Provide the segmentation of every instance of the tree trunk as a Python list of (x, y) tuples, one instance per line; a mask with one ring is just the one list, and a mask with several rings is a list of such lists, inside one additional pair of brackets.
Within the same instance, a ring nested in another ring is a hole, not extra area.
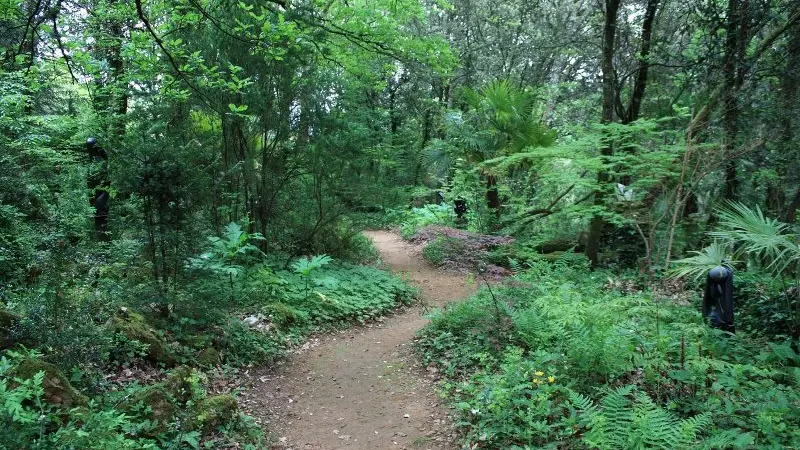
[[(795, 130), (800, 124), (798, 117), (800, 113), (800, 22), (793, 24), (789, 30), (789, 37), (787, 47), (787, 58), (785, 70), (781, 82), (782, 112), (781, 116), (782, 132), (782, 150), (781, 155), (784, 159), (781, 164), (777, 164), (780, 176), (783, 180), (783, 185), (797, 185), (798, 162), (800, 154), (797, 149), (798, 141), (798, 135)], [(798, 190), (790, 203), (783, 212), (782, 216), (786, 222), (794, 224), (797, 210), (800, 206), (800, 190)], [(774, 188), (784, 195), (783, 186), (779, 185)]]
[[(602, 58), (603, 90), (603, 101), (601, 122), (605, 124), (611, 123), (614, 119), (615, 91), (613, 58), (614, 54), (618, 11), (620, 4), (620, 0), (605, 0), (604, 28)], [(596, 215), (591, 219), (587, 240), (586, 255), (593, 267), (597, 266), (600, 241), (604, 223), (602, 216)], [(598, 174), (598, 189), (595, 193), (594, 204), (599, 206), (603, 201), (603, 190), (609, 179), (608, 173), (602, 170)], [(606, 141), (601, 149), (601, 154), (605, 157), (613, 155), (612, 142)]]
[(660, 0), (648, 0), (645, 14), (642, 26), (640, 50), (639, 52), (637, 73), (628, 108), (622, 122), (627, 124), (638, 120), (647, 82), (649, 66), (649, 57), (651, 45), (652, 29), (658, 6)]
[(797, 210), (800, 209), (800, 189), (798, 189), (792, 201), (787, 208), (785, 218), (785, 222), (790, 223), (794, 223), (796, 219)]
[(500, 208), (501, 204), (498, 191), (497, 184), (497, 180), (495, 176), (487, 174), (486, 177), (486, 182), (487, 190), (486, 195), (487, 201), (487, 205), (489, 209), (495, 211), (495, 215), (499, 215)]
[(747, 12), (749, 0), (729, 0), (727, 12), (725, 52), (723, 66), (724, 85), (723, 110), (723, 126), (724, 132), (723, 145), (724, 149), (723, 154), (726, 159), (725, 172), (725, 198), (731, 200), (737, 198), (738, 180), (735, 154), (738, 132), (738, 123), (739, 107), (737, 95), (743, 83), (745, 70), (742, 64), (745, 54), (748, 28), (747, 24), (748, 16)]

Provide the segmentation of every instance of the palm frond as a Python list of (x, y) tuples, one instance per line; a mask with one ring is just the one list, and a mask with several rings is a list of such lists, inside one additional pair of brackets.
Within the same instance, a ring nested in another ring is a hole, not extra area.
[(759, 207), (751, 208), (741, 203), (731, 201), (717, 211), (720, 218), (720, 229), (709, 234), (714, 237), (739, 245), (738, 254), (747, 254), (756, 258), (766, 265), (766, 269), (776, 275), (781, 273), (791, 264), (800, 261), (800, 247), (790, 233), (789, 225), (765, 216)]
[(672, 278), (682, 278), (688, 276), (696, 281), (701, 279), (712, 268), (722, 265), (731, 269), (733, 268), (728, 261), (731, 250), (728, 245), (716, 241), (700, 251), (693, 251), (696, 255), (678, 260), (672, 262), (676, 266), (669, 271)]
[(423, 151), (423, 164), (436, 175), (440, 177), (444, 177), (451, 170), (455, 163), (457, 156), (457, 150), (447, 142), (439, 139), (433, 139)]

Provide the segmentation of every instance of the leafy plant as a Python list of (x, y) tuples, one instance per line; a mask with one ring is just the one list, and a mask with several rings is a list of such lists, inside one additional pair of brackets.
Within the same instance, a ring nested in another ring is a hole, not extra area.
[(795, 393), (800, 377), (794, 365), (798, 354), (787, 344), (769, 343), (738, 334), (735, 339), (722, 339), (705, 326), (697, 310), (643, 293), (626, 293), (602, 286), (606, 278), (602, 272), (587, 276), (586, 261), (562, 261), (555, 263), (539, 262), (521, 270), (512, 282), (493, 288), (504, 315), (499, 326), (487, 312), (493, 307), (485, 292), (435, 313), (415, 341), (415, 348), (425, 364), (437, 364), (442, 371), (444, 392), (459, 411), (465, 447), (523, 449), (527, 448), (670, 449), (765, 449), (790, 448), (800, 437), (794, 428), (800, 414), (800, 394)]
[[(774, 297), (785, 305), (784, 314), (789, 317), (789, 329), (795, 344), (800, 337), (800, 244), (790, 225), (765, 216), (758, 206), (754, 209), (737, 202), (728, 202), (725, 207), (718, 209), (720, 221), (717, 229), (708, 233), (719, 241), (700, 251), (696, 256), (676, 261), (677, 266), (672, 272), (674, 277), (691, 276), (697, 279), (704, 275), (710, 268), (720, 264), (732, 267), (732, 264), (725, 259), (725, 255), (731, 253), (736, 257), (755, 264), (754, 270), (764, 270), (783, 284), (783, 292)], [(786, 285), (787, 280), (794, 285), (791, 289)]]
[(321, 255), (315, 255), (309, 258), (302, 258), (294, 262), (291, 266), (292, 270), (300, 276), (308, 278), (316, 270), (332, 262), (332, 258), (325, 254)]
[(291, 267), (294, 272), (302, 277), (305, 282), (305, 288), (308, 293), (309, 287), (309, 281), (311, 278), (312, 273), (331, 262), (332, 258), (324, 254), (322, 255), (315, 255), (309, 258), (301, 258), (294, 262)]
[(452, 205), (444, 203), (440, 204), (428, 204), (418, 208), (413, 208), (404, 214), (404, 217), (400, 224), (400, 233), (403, 238), (408, 239), (412, 237), (417, 231), (429, 225), (436, 224), (448, 225), (454, 223), (455, 215)]
[(766, 270), (776, 276), (787, 276), (792, 277), (791, 271), (795, 270), (794, 279), (800, 284), (800, 244), (795, 235), (791, 233), (791, 225), (766, 217), (757, 206), (753, 209), (739, 202), (728, 202), (725, 207), (719, 209), (718, 214), (720, 218), (718, 229), (709, 233), (713, 237), (721, 239), (731, 246), (736, 247), (736, 255), (741, 256), (745, 255), (755, 259), (761, 263)]
[(591, 400), (577, 393), (570, 393), (570, 402), (581, 415), (580, 420), (587, 429), (581, 440), (590, 448), (643, 450), (652, 449), (698, 448), (699, 443), (698, 436), (710, 426), (712, 414), (708, 412), (680, 420), (673, 414), (657, 405), (646, 394), (639, 392), (634, 393), (635, 386), (626, 385), (609, 392), (601, 399), (599, 406), (595, 406)]
[(670, 273), (674, 278), (691, 277), (696, 282), (706, 275), (710, 269), (721, 265), (733, 269), (729, 256), (731, 255), (730, 248), (722, 243), (716, 241), (699, 251), (691, 251), (697, 255), (674, 261), (675, 266)]
[(246, 264), (254, 261), (253, 257), (261, 254), (260, 250), (250, 242), (263, 240), (262, 236), (256, 233), (252, 234), (245, 232), (238, 223), (232, 222), (226, 226), (224, 234), (220, 237), (212, 236), (207, 239), (211, 245), (209, 250), (197, 257), (189, 258), (189, 266), (193, 268), (206, 269), (233, 277), (243, 271)]
[(445, 257), (445, 249), (443, 245), (444, 239), (440, 237), (425, 246), (423, 249), (422, 254), (425, 259), (432, 264), (436, 266), (443, 264)]

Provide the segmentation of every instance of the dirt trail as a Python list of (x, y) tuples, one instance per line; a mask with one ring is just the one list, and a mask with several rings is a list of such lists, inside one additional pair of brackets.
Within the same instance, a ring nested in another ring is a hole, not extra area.
[[(280, 437), (279, 449), (350, 450), (409, 449), (428, 449), (445, 450), (455, 448), (447, 414), (434, 392), (434, 385), (413, 362), (408, 346), (416, 331), (426, 324), (420, 307), (413, 307), (376, 323), (313, 340), (278, 368), (257, 370), (250, 373), (251, 386), (242, 397), (242, 407), (258, 421)], [(421, 290), (422, 299), (430, 306), (440, 306), (448, 301), (466, 297), (474, 290), (474, 284), (468, 284), (463, 276), (443, 273), (425, 263), (411, 247), (394, 234), (382, 231), (366, 232), (373, 241), (386, 265), (395, 273), (400, 273)]]

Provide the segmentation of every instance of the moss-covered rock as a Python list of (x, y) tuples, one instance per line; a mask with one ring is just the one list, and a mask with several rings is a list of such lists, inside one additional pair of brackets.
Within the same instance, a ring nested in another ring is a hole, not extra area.
[(128, 400), (120, 405), (120, 410), (132, 416), (149, 420), (153, 425), (151, 429), (143, 432), (144, 435), (151, 436), (155, 436), (166, 431), (169, 425), (173, 420), (178, 410), (175, 399), (169, 394), (162, 383), (158, 383), (144, 388), (136, 393)]
[(197, 363), (203, 366), (210, 367), (216, 366), (220, 360), (220, 352), (212, 347), (208, 347), (200, 352), (196, 359)]
[(193, 394), (191, 383), (191, 378), (195, 375), (190, 367), (182, 366), (173, 370), (164, 381), (143, 388), (120, 405), (120, 410), (126, 413), (153, 422), (153, 427), (143, 434), (150, 436), (155, 436), (166, 431), (170, 423), (174, 422), (176, 417), (184, 407), (185, 403), (191, 399)]
[(229, 421), (237, 415), (238, 407), (236, 400), (232, 395), (219, 395), (206, 398), (198, 402), (196, 411), (197, 413), (192, 427), (196, 429), (201, 429), (205, 432), (210, 432)]
[(276, 302), (264, 306), (262, 309), (262, 313), (269, 318), (270, 322), (280, 329), (287, 329), (294, 326), (300, 326), (308, 322), (309, 318), (307, 313), (284, 303), (280, 302)]
[(15, 343), (13, 335), (14, 330), (21, 321), (21, 317), (14, 314), (6, 310), (0, 309), (0, 349), (6, 349), (12, 347)]
[(195, 335), (186, 336), (182, 339), (183, 343), (187, 346), (194, 349), (203, 349), (212, 346), (215, 338), (215, 336), (210, 334), (193, 334)]
[(44, 372), (43, 384), (44, 392), (44, 400), (53, 405), (66, 408), (85, 405), (89, 402), (86, 397), (74, 388), (63, 374), (55, 365), (36, 359), (28, 359), (23, 361), (15, 368), (9, 372), (10, 378), (29, 379), (33, 378), (38, 372)]
[(153, 328), (149, 326), (142, 315), (122, 308), (119, 313), (112, 319), (112, 327), (114, 331), (120, 333), (128, 339), (140, 342), (148, 346), (147, 354), (147, 358), (153, 362), (157, 363), (161, 363), (167, 366), (172, 366), (176, 364), (176, 360), (175, 356), (165, 340), (160, 337)]
[(192, 379), (196, 377), (195, 372), (189, 367), (185, 366), (181, 366), (171, 371), (166, 380), (161, 383), (166, 391), (174, 398), (180, 402), (184, 403), (191, 399), (193, 395)]

